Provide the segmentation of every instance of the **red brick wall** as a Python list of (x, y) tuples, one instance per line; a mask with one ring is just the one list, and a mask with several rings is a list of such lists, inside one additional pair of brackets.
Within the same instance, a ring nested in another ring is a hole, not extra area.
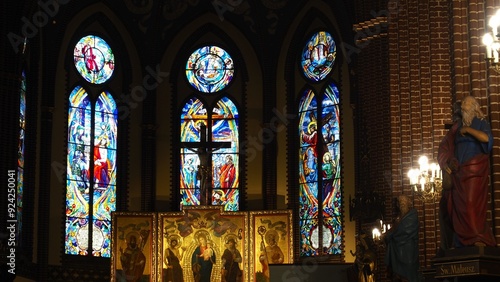
[[(495, 140), (491, 161), (492, 223), (498, 244), (500, 241), (500, 72), (487, 67), (485, 59), (485, 49), (481, 42), (487, 21), (500, 5), (500, 1), (389, 0), (386, 7), (388, 28), (385, 36), (369, 38), (370, 42), (360, 53), (357, 67), (358, 89), (357, 115), (360, 119), (357, 137), (365, 141), (359, 141), (356, 189), (373, 189), (385, 193), (387, 200), (397, 195), (411, 193), (406, 174), (411, 167), (417, 167), (419, 157), (423, 155), (436, 160), (438, 145), (446, 132), (445, 125), (451, 122), (451, 106), (453, 102), (471, 94), (478, 98), (484, 110), (489, 116)], [(438, 200), (424, 201), (415, 196), (414, 203), (419, 212), (420, 226), (420, 263), (422, 267), (429, 267), (438, 247), (440, 240), (438, 216)], [(379, 2), (370, 7), (370, 1), (360, 1), (356, 5), (356, 20), (360, 23), (370, 20), (368, 10), (378, 11)], [(391, 211), (390, 201), (386, 201), (386, 216), (390, 221)], [(384, 173), (390, 171), (390, 184), (386, 184)], [(384, 107), (390, 109), (388, 118), (383, 115)], [(378, 57), (377, 53), (388, 56), (388, 60)], [(369, 228), (369, 223), (364, 223), (359, 228)], [(373, 130), (362, 130), (369, 126), (374, 126)], [(380, 64), (389, 71), (380, 70)], [(383, 162), (389, 154), (389, 163)], [(370, 184), (366, 184), (366, 175)]]
[[(411, 167), (417, 167), (419, 156), (425, 155), (432, 160), (436, 158), (438, 144), (445, 132), (445, 123), (451, 122), (451, 112), (452, 96), (450, 76), (450, 56), (448, 7), (445, 1), (423, 1), (412, 0), (398, 2), (398, 12), (389, 23), (390, 61), (391, 83), (390, 93), (391, 101), (391, 124), (392, 168), (394, 183), (393, 194), (411, 193), (406, 174)], [(435, 254), (438, 244), (439, 236), (438, 232), (437, 205), (436, 201), (423, 201), (415, 196), (415, 207), (419, 210), (420, 228), (420, 262), (423, 267), (429, 265), (429, 261)]]
[[(489, 116), (494, 138), (494, 144), (491, 162), (492, 172), (490, 180), (493, 197), (493, 205), (494, 209), (492, 214), (494, 231), (497, 243), (497, 245), (500, 244), (500, 69), (497, 71), (490, 68), (485, 70), (483, 65), (483, 70), (478, 73), (483, 77), (482, 81), (487, 84), (480, 90), (483, 95), (483, 105), (487, 106)], [(490, 17), (496, 13), (496, 10), (500, 8), (500, 0), (493, 1), (489, 0), (483, 3), (484, 7), (480, 7), (486, 12), (486, 16), (483, 16), (487, 23)], [(478, 33), (480, 34), (484, 33), (484, 30), (480, 28), (485, 24), (479, 24)], [(480, 62), (484, 56), (479, 58)]]

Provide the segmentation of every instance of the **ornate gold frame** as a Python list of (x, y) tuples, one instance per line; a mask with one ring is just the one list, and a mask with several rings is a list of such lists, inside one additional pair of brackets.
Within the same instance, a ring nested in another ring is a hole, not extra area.
[(166, 212), (158, 214), (157, 261), (157, 281), (163, 281), (163, 275), (166, 275), (166, 269), (165, 256), (170, 240), (174, 238), (180, 241), (178, 250), (180, 259), (184, 281), (194, 281), (194, 277), (192, 269), (192, 256), (198, 244), (196, 238), (201, 235), (207, 238), (211, 244), (214, 251), (216, 259), (212, 269), (211, 281), (221, 281), (222, 273), (222, 264), (221, 257), (226, 247), (227, 240), (231, 238), (235, 239), (236, 243), (236, 248), (240, 251), (242, 258), (240, 265), (240, 269), (242, 269), (243, 281), (249, 281), (249, 270), (248, 242), (249, 237), (248, 229), (249, 221), (248, 212), (224, 212), (222, 206), (185, 206), (182, 212)]
[(111, 266), (111, 281), (126, 281), (121, 278), (126, 275), (123, 270), (122, 259), (126, 260), (127, 255), (136, 254), (135, 252), (127, 248), (132, 236), (136, 237), (137, 246), (144, 255), (145, 261), (143, 275), (149, 276), (149, 281), (157, 281), (157, 255), (156, 245), (157, 239), (157, 222), (156, 213), (140, 212), (114, 212), (112, 215)]
[[(116, 212), (112, 214), (112, 228), (111, 281), (124, 281), (120, 279), (125, 275), (121, 262), (122, 253), (127, 253), (128, 238), (131, 242), (130, 235), (135, 234), (139, 245), (142, 249), (146, 262), (144, 274), (149, 277), (149, 281), (163, 281), (163, 277), (167, 272), (167, 265), (165, 261), (165, 254), (170, 242), (175, 238), (179, 245), (177, 253), (181, 270), (185, 281), (194, 281), (194, 275), (192, 269), (192, 261), (195, 250), (198, 246), (199, 237), (205, 237), (211, 244), (215, 258), (211, 274), (211, 281), (221, 281), (223, 271), (222, 256), (232, 238), (236, 243), (236, 249), (241, 253), (242, 261), (238, 264), (242, 272), (242, 281), (257, 281), (257, 272), (263, 270), (261, 256), (265, 253), (267, 264), (272, 263), (273, 253), (269, 243), (274, 236), (276, 240), (280, 255), (275, 255), (279, 262), (285, 264), (293, 263), (293, 235), (292, 210), (229, 212), (223, 211), (223, 206), (190, 206), (185, 208), (180, 212), (164, 212), (160, 213), (146, 212)], [(263, 242), (265, 247), (260, 248)]]
[[(271, 253), (272, 248), (265, 249), (269, 245), (266, 239), (269, 239), (270, 235), (278, 235), (277, 239), (277, 244), (283, 255), (283, 259), (279, 259), (280, 255), (274, 253), (274, 262), (282, 261), (281, 264), (289, 264), (293, 263), (293, 235), (292, 214), (292, 210), (275, 210), (271, 211), (250, 211), (250, 243), (249, 248), (251, 264), (250, 270), (251, 276), (249, 281), (257, 281), (257, 275), (263, 275), (269, 277), (269, 273), (265, 273), (265, 266), (266, 258), (269, 264), (273, 264), (273, 259), (266, 256), (273, 256)], [(264, 242), (264, 247), (260, 246)]]

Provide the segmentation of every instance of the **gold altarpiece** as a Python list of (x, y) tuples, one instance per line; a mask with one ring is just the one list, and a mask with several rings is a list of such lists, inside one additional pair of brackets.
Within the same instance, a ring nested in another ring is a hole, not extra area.
[(228, 281), (269, 281), (269, 264), (293, 264), (293, 243), (292, 210), (224, 212), (222, 206), (188, 206), (180, 212), (113, 212), (111, 270), (111, 281)]

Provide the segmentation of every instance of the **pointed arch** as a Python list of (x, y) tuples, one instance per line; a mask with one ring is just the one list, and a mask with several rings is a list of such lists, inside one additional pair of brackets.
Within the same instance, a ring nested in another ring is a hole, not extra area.
[[(167, 132), (191, 132), (196, 132), (196, 137), (190, 139), (199, 141), (199, 129), (188, 129), (181, 124), (185, 118), (182, 113), (187, 101), (197, 99), (202, 102), (207, 113), (203, 118), (207, 120), (207, 136), (211, 142), (221, 141), (230, 143), (231, 148), (220, 148), (211, 153), (210, 168), (210, 183), (213, 190), (210, 202), (224, 205), (226, 210), (239, 210), (245, 208), (246, 194), (246, 174), (245, 157), (241, 152), (241, 142), (244, 138), (247, 121), (246, 116), (247, 107), (238, 106), (258, 103), (261, 98), (257, 96), (249, 102), (247, 92), (249, 69), (254, 73), (260, 71), (254, 64), (245, 64), (246, 59), (258, 61), (250, 43), (243, 40), (233, 42), (232, 37), (246, 38), (243, 34), (233, 35), (242, 32), (227, 23), (222, 25), (219, 19), (212, 14), (204, 14), (179, 31), (172, 40), (181, 43), (168, 46), (164, 60), (170, 70), (169, 79), (172, 87), (165, 89), (164, 94), (158, 95), (159, 107), (170, 105), (171, 119), (164, 117), (166, 111), (158, 112), (159, 130), (160, 135), (171, 135)], [(231, 60), (229, 65), (232, 69), (224, 87), (208, 93), (201, 91), (192, 85), (186, 75), (186, 67), (189, 57), (198, 50), (207, 46), (216, 46), (227, 52)], [(182, 189), (188, 185), (183, 182), (187, 173), (182, 170), (183, 164), (195, 163), (200, 160), (192, 152), (183, 147), (181, 143), (187, 140), (175, 137), (172, 141), (174, 154), (163, 153), (165, 158), (158, 162), (158, 168), (164, 167), (164, 161), (171, 156), (172, 169), (172, 188), (171, 195), (172, 209), (178, 210), (180, 202), (182, 206), (187, 203), (186, 199), (188, 195), (192, 197), (198, 192), (188, 193)], [(218, 166), (222, 167), (227, 161), (233, 162), (234, 168), (228, 179), (235, 178), (230, 182), (221, 181)], [(178, 54), (172, 61), (165, 58), (173, 52)], [(160, 144), (159, 151), (167, 147)], [(243, 59), (243, 50), (248, 55)], [(170, 119), (171, 124), (162, 124)], [(199, 183), (195, 182), (194, 186), (198, 187)], [(190, 202), (198, 202), (198, 200), (191, 200)], [(181, 116), (181, 123), (174, 121), (178, 121)]]

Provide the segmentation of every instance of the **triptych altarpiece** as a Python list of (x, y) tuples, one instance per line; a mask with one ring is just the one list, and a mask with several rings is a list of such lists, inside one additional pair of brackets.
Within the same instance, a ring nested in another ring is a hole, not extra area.
[(219, 281), (226, 282), (269, 281), (269, 264), (288, 264), (293, 262), (293, 245), (292, 214), (291, 210), (226, 212), (221, 206), (188, 206), (180, 212), (113, 212), (111, 270), (111, 281)]

